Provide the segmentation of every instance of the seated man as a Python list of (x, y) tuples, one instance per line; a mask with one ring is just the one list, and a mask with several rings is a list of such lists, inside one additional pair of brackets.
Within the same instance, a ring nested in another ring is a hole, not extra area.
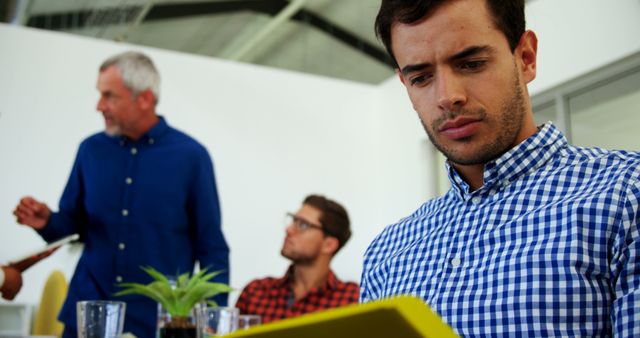
[(252, 281), (244, 288), (235, 306), (244, 314), (256, 314), (261, 316), (264, 323), (297, 316), (311, 312), (358, 302), (359, 288), (356, 283), (339, 281), (330, 268), (330, 260), (344, 246), (351, 234), (347, 212), (341, 205), (322, 196), (312, 195), (306, 197), (301, 208), (294, 214), (288, 214), (288, 224), (281, 254), (292, 262), (285, 275), (279, 278), (270, 277)]

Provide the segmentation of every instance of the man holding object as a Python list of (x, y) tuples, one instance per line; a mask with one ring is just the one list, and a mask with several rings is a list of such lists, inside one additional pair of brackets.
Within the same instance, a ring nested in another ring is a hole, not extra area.
[(22, 280), (21, 271), (20, 271), (14, 267), (8, 266), (2, 266), (0, 270), (0, 293), (4, 299), (9, 300), (13, 300), (22, 287)]
[(29, 257), (16, 262), (12, 262), (5, 266), (2, 266), (0, 272), (0, 293), (5, 300), (13, 300), (22, 287), (22, 273), (31, 266), (43, 259), (49, 256), (60, 247), (56, 247), (33, 255)]
[[(120, 300), (128, 302), (124, 330), (142, 338), (155, 337), (158, 304), (143, 296), (113, 297), (122, 282), (149, 283), (151, 278), (142, 271), (141, 266), (151, 266), (167, 276), (193, 271), (196, 261), (204, 268), (224, 271), (216, 277), (216, 282), (228, 283), (229, 270), (227, 245), (221, 230), (220, 209), (211, 158), (205, 148), (190, 136), (169, 126), (164, 118), (155, 113), (159, 95), (159, 74), (150, 58), (141, 53), (126, 52), (107, 59), (99, 68), (97, 87), (99, 94), (97, 109), (105, 119), (105, 131), (92, 135), (81, 143), (70, 177), (60, 201), (59, 212), (52, 212), (48, 206), (30, 197), (23, 197), (14, 211), (18, 222), (33, 228), (49, 242), (77, 232), (85, 245), (69, 287), (69, 292), (59, 316), (65, 326), (64, 337), (76, 337), (76, 302), (83, 300)], [(226, 294), (214, 299), (221, 305), (226, 305)]]
[(446, 167), (452, 188), (442, 196), (429, 200), (411, 215), (388, 227), (375, 239), (366, 252), (361, 285), (361, 302), (403, 294), (418, 295), (462, 337), (640, 337), (640, 154), (636, 152), (574, 147), (552, 123), (535, 125), (527, 84), (535, 79), (537, 70), (537, 38), (534, 32), (525, 29), (524, 0), (383, 0), (376, 22), (377, 32), (396, 64), (396, 71), (432, 143), (447, 158)]

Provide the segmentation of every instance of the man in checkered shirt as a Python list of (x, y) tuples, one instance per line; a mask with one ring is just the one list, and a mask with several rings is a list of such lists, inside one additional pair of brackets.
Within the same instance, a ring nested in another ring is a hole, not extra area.
[(356, 283), (340, 281), (330, 269), (330, 263), (334, 255), (346, 244), (351, 234), (347, 211), (338, 203), (319, 195), (311, 195), (306, 197), (301, 207), (295, 214), (287, 213), (286, 232), (281, 254), (292, 262), (285, 275), (279, 278), (269, 277), (252, 281), (243, 290), (236, 303), (241, 313), (260, 315), (263, 323), (275, 321), (321, 310), (357, 303), (359, 296), (359, 288)]
[(526, 86), (536, 75), (537, 38), (533, 31), (525, 31), (524, 0), (383, 0), (376, 22), (376, 31), (397, 65), (397, 73), (431, 141), (448, 159), (446, 164), (452, 187), (446, 194), (427, 202), (411, 215), (388, 227), (377, 237), (366, 251), (361, 286), (361, 302), (409, 293), (422, 298), (460, 335), (486, 337), (557, 336), (640, 337), (640, 243), (638, 201), (640, 197), (640, 157), (639, 153), (570, 146), (559, 130), (550, 123), (536, 127)]

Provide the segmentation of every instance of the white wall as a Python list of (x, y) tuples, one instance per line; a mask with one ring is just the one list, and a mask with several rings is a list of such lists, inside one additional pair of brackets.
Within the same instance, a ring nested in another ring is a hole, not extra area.
[(538, 76), (530, 85), (529, 89), (532, 94), (538, 93), (615, 61), (640, 51), (640, 0), (531, 0), (526, 3), (527, 27), (535, 32), (539, 38), (538, 53)]
[[(344, 279), (359, 280), (364, 249), (383, 226), (407, 214), (429, 196), (428, 157), (419, 153), (425, 146), (413, 112), (399, 111), (398, 119), (382, 108), (401, 87), (395, 86), (395, 93), (372, 86), (170, 52), (29, 29), (0, 26), (0, 39), (5, 47), (0, 55), (0, 157), (3, 164), (0, 168), (0, 260), (7, 260), (44, 244), (32, 230), (17, 224), (11, 213), (21, 195), (32, 194), (56, 208), (79, 143), (87, 135), (102, 129), (102, 117), (95, 111), (97, 66), (109, 55), (132, 48), (146, 52), (155, 60), (163, 79), (158, 110), (174, 126), (191, 134), (208, 148), (214, 159), (223, 215), (223, 229), (231, 248), (232, 286), (241, 289), (251, 278), (283, 274), (288, 262), (278, 255), (284, 234), (283, 217), (285, 211), (295, 211), (307, 193), (322, 193), (343, 203), (351, 214), (354, 237), (334, 260), (336, 273)], [(60, 268), (71, 276), (80, 247), (64, 249), (26, 272), (24, 288), (16, 301), (36, 304), (46, 275), (51, 269)], [(414, 137), (408, 137), (407, 128), (414, 131)]]

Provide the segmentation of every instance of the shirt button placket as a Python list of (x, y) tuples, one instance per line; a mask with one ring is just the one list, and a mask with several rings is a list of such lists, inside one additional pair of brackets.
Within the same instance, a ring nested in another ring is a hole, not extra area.
[[(125, 178), (125, 184), (129, 186), (133, 183), (133, 180), (130, 175)], [(138, 151), (136, 147), (132, 147), (130, 150), (131, 155), (133, 156), (137, 155)], [(125, 217), (129, 215), (129, 211), (125, 208), (123, 208), (122, 213), (123, 217), (124, 215)]]
[(130, 147), (129, 152), (131, 157), (128, 163), (124, 179), (125, 187), (125, 194), (123, 202), (123, 206), (121, 210), (122, 222), (121, 228), (119, 229), (117, 247), (117, 260), (116, 267), (117, 265), (115, 281), (120, 284), (123, 280), (123, 273), (126, 273), (124, 264), (126, 252), (125, 253), (126, 245), (126, 233), (124, 229), (126, 223), (126, 219), (130, 217), (130, 210), (126, 207), (130, 205), (131, 187), (133, 183), (133, 169), (135, 166), (134, 159), (138, 153), (138, 149), (135, 147)]

